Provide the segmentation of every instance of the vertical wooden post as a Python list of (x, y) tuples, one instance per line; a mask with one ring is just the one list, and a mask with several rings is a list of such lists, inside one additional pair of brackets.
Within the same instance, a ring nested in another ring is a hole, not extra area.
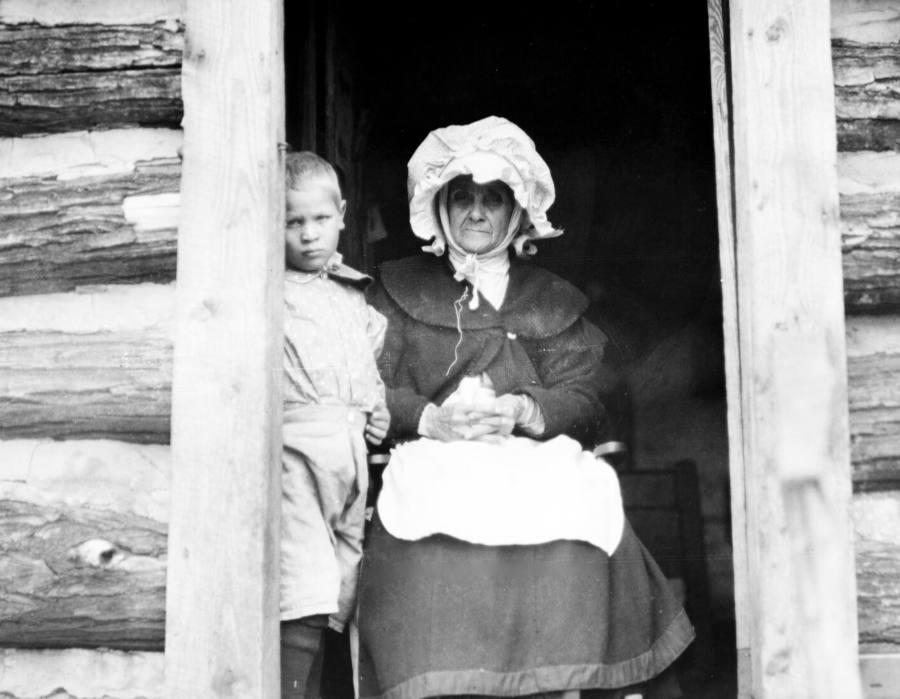
[(734, 224), (734, 191), (730, 102), (730, 67), (728, 63), (728, 44), (727, 0), (708, 0), (708, 23), (710, 47), (710, 68), (716, 169), (717, 215), (722, 283), (724, 346), (726, 369), (727, 416), (729, 448), (733, 562), (734, 567), (736, 639), (738, 674), (738, 699), (750, 699), (747, 535), (741, 395), (741, 371), (738, 326), (736, 247)]
[(171, 699), (237, 697), (276, 699), (280, 692), (278, 665), (278, 554), (280, 527), (280, 475), (283, 234), (283, 158), (278, 146), (284, 139), (283, 0), (260, 0), (251, 3), (187, 0), (183, 85), (185, 139), (177, 272), (178, 323), (174, 361), (172, 433), (173, 495), (169, 545), (166, 652), (167, 696)]
[(850, 482), (847, 399), (833, 89), (831, 68), (829, 4), (818, 0), (730, 0), (730, 32), (733, 97), (737, 315), (748, 572), (748, 637), (750, 653), (750, 694), (756, 699), (807, 697), (852, 699), (860, 696), (856, 648), (855, 585), (849, 514)]

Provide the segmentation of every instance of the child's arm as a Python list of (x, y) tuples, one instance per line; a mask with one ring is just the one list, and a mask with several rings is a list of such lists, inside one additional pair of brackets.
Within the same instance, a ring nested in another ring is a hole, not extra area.
[(380, 357), (384, 347), (387, 324), (387, 319), (379, 312), (369, 305), (367, 305), (368, 322), (367, 323), (367, 333), (373, 353), (376, 359)]
[(369, 416), (365, 430), (365, 437), (367, 441), (374, 445), (380, 445), (386, 436), (390, 425), (390, 414), (385, 404), (375, 408)]

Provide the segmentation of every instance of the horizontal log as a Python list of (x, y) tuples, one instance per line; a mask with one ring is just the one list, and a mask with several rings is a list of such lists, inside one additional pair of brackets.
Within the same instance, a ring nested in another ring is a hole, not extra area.
[(900, 47), (893, 45), (860, 45), (832, 43), (832, 57), (835, 85), (842, 87), (864, 86), (880, 81), (900, 78)]
[(863, 120), (837, 120), (838, 149), (843, 152), (852, 151), (900, 151), (900, 120), (861, 119)]
[(873, 44), (861, 45), (843, 41), (834, 41), (832, 47), (835, 88), (835, 107), (837, 118), (838, 147), (840, 151), (883, 150), (900, 150), (900, 104), (897, 93), (900, 76), (900, 48), (895, 44)]
[(857, 593), (860, 651), (868, 653), (900, 652), (900, 545), (858, 540), (856, 544)]
[(859, 494), (854, 495), (852, 507), (855, 535), (859, 632), (861, 653), (900, 653), (900, 518), (896, 515), (900, 509), (900, 490), (891, 492)]
[(184, 27), (174, 19), (149, 25), (106, 26), (102, 25), (71, 25), (63, 27), (46, 27), (38, 25), (0, 26), (0, 75), (12, 76), (99, 71), (115, 71), (144, 68), (179, 68), (182, 63)]
[(180, 87), (181, 73), (179, 68), (70, 73), (6, 77), (0, 85), (0, 136), (8, 137), (34, 133), (53, 133), (101, 127), (107, 128), (134, 125), (179, 127), (183, 113)]
[[(17, 143), (46, 140), (58, 156), (50, 160), (60, 165), (60, 173), (28, 175), (19, 162), (10, 163), (10, 170), (20, 175), (0, 180), (0, 296), (60, 292), (89, 284), (163, 282), (174, 280), (181, 166), (177, 154), (182, 134), (165, 130), (129, 130), (121, 132), (100, 132), (120, 137), (106, 139), (107, 150), (91, 151), (87, 160), (68, 159), (62, 154), (67, 148), (85, 154), (82, 140), (95, 141), (99, 139), (73, 139), (70, 135), (13, 140)], [(98, 161), (112, 156), (109, 147), (126, 138), (145, 142), (143, 152), (131, 145), (131, 152), (118, 151), (116, 167), (106, 168)]]
[(0, 439), (32, 437), (75, 438), (109, 437), (131, 442), (168, 443), (170, 427), (172, 347), (174, 312), (174, 285), (144, 285), (91, 288), (76, 293), (0, 298), (0, 362), (5, 368), (0, 385)]
[(0, 646), (29, 647), (107, 647), (123, 649), (162, 649), (164, 638), (167, 527), (171, 484), (171, 460), (169, 447), (101, 441), (61, 442), (14, 440), (0, 443), (0, 532)]
[(162, 699), (165, 695), (164, 655), (157, 652), (126, 652), (111, 650), (25, 650), (5, 649), (0, 651), (0, 695), (5, 699)]
[(0, 24), (24, 24), (33, 23), (48, 26), (58, 25), (99, 24), (115, 25), (148, 24), (169, 20), (180, 20), (183, 16), (183, 0), (4, 0), (0, 5)]
[(895, 79), (877, 81), (861, 86), (835, 87), (835, 111), (838, 119), (900, 119), (900, 80)]
[(900, 154), (889, 152), (839, 153), (838, 163), (841, 215), (845, 304), (848, 313), (885, 312), (900, 308), (900, 213)]
[(851, 451), (854, 486), (857, 491), (900, 489), (900, 386), (895, 378), (900, 367), (900, 316), (862, 316), (847, 318), (847, 342)]

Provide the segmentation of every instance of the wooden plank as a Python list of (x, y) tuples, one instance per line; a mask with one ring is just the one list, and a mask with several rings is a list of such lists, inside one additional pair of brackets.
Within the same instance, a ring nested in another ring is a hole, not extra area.
[(0, 298), (0, 363), (5, 369), (0, 380), (0, 438), (29, 437), (113, 437), (129, 441), (167, 443), (169, 434), (175, 289), (172, 285), (144, 285), (90, 288), (76, 293)]
[(105, 441), (68, 442), (15, 440), (0, 442), (0, 580), (0, 645), (18, 647), (94, 647), (163, 650), (166, 568), (166, 538), (170, 491), (170, 453), (167, 446), (143, 446)]
[(750, 644), (749, 571), (746, 514), (744, 444), (742, 416), (742, 380), (738, 318), (736, 250), (732, 140), (732, 119), (729, 93), (730, 68), (728, 64), (728, 20), (721, 0), (707, 0), (710, 44), (710, 66), (713, 112), (720, 268), (722, 273), (723, 327), (727, 399), (733, 559), (734, 563), (736, 642), (738, 657), (738, 699), (749, 699), (749, 653)]
[(279, 0), (221, 5), (213, 0), (188, 0), (185, 21), (190, 39), (184, 55), (183, 79), (185, 146), (178, 266), (178, 308), (173, 401), (173, 490), (167, 606), (166, 655), (167, 696), (171, 699), (241, 696), (275, 699), (280, 696), (278, 602), (280, 523), (281, 382), (284, 245), (284, 162), (280, 144), (284, 142), (283, 5)]
[(846, 310), (851, 313), (885, 312), (900, 308), (900, 204), (900, 154), (892, 152), (841, 153), (838, 160), (845, 300)]
[(738, 307), (749, 573), (751, 695), (759, 699), (809, 696), (848, 699), (861, 696), (857, 664), (855, 592), (849, 517), (850, 477), (843, 311), (839, 242), (834, 99), (829, 38), (830, 18), (827, 5), (809, 0), (736, 0), (729, 5), (733, 88)]
[(0, 694), (6, 699), (161, 699), (163, 695), (164, 677), (164, 659), (162, 653), (75, 649), (56, 651), (7, 650), (0, 650)]

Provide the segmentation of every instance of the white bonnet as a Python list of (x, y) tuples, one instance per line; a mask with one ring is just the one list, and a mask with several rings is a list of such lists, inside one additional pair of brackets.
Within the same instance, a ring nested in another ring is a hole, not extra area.
[(524, 131), (506, 119), (491, 116), (468, 125), (456, 125), (432, 131), (414, 153), (408, 164), (408, 191), (411, 227), (417, 237), (434, 242), (423, 250), (442, 255), (446, 244), (436, 204), (436, 196), (443, 185), (460, 175), (472, 175), (475, 182), (482, 183), (499, 180), (507, 184), (523, 211), (522, 223), (513, 244), (518, 254), (533, 254), (534, 248), (530, 241), (561, 235), (563, 230), (554, 229), (545, 214), (555, 200), (555, 191), (549, 168), (537, 152), (534, 143)]

